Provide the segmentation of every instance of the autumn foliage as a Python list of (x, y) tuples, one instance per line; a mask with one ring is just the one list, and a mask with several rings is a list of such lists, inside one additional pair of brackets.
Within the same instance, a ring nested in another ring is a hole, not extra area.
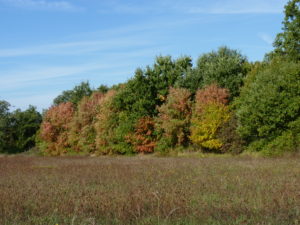
[(143, 117), (139, 119), (136, 125), (135, 129), (135, 133), (128, 135), (127, 138), (128, 142), (133, 145), (135, 151), (139, 153), (151, 153), (153, 152), (156, 145), (155, 138), (155, 124), (153, 118), (146, 116), (148, 117)]
[(71, 127), (71, 122), (73, 118), (74, 114), (74, 107), (72, 103), (68, 102), (66, 103), (62, 103), (56, 106), (52, 106), (46, 113), (42, 122), (40, 136), (42, 140), (46, 143), (45, 152), (51, 155), (60, 155), (66, 153), (69, 148), (70, 148), (70, 144), (68, 140), (68, 133)]
[(96, 119), (96, 123), (95, 121), (94, 127), (96, 134), (95, 138), (97, 151), (100, 154), (111, 154), (113, 150), (109, 148), (112, 143), (114, 138), (114, 129), (116, 124), (115, 122), (116, 116), (117, 116), (113, 106), (112, 101), (115, 95), (116, 95), (116, 91), (112, 90), (106, 93), (101, 100), (101, 102), (97, 112)]
[(200, 91), (199, 89), (196, 94), (196, 98), (195, 105), (193, 113), (191, 130), (191, 134), (190, 138), (193, 143), (203, 148), (208, 149), (219, 149), (222, 147), (223, 143), (217, 138), (217, 134), (222, 125), (228, 121), (230, 117), (229, 107), (226, 104), (228, 100), (229, 95), (227, 89), (217, 87), (217, 85), (213, 84)]
[(96, 132), (94, 126), (96, 122), (96, 117), (99, 110), (105, 94), (98, 92), (94, 92), (90, 97), (86, 96), (79, 102), (78, 108), (71, 123), (71, 128), (69, 134), (69, 140), (74, 150), (79, 151), (87, 152), (88, 153), (96, 151), (96, 141), (95, 143)]
[[(199, 57), (197, 65), (193, 66), (191, 57), (182, 57), (174, 60), (169, 56), (161, 56), (157, 57), (154, 64), (146, 67), (137, 69), (134, 76), (126, 82), (111, 87), (101, 86), (97, 89), (90, 88), (88, 82), (77, 86), (72, 90), (64, 92), (54, 100), (54, 105), (45, 113), (39, 133), (39, 146), (43, 153), (54, 155), (60, 155), (73, 153), (103, 155), (118, 154), (149, 153), (155, 152), (162, 153), (177, 153), (184, 150), (195, 150), (236, 154), (240, 153), (245, 150), (264, 152), (268, 155), (299, 151), (300, 139), (298, 134), (300, 117), (299, 78), (300, 65), (294, 53), (286, 58), (288, 52), (283, 52), (278, 40), (284, 40), (289, 37), (284, 33), (277, 38), (277, 49), (262, 62), (251, 63), (238, 51), (223, 47)], [(0, 127), (4, 129), (11, 118), (3, 112), (0, 121)], [(290, 1), (285, 11), (299, 12), (294, 1)], [(0, 145), (4, 146), (2, 139), (6, 137), (7, 131), (0, 133)], [(2, 111), (7, 108), (4, 102)], [(285, 25), (294, 24), (286, 21)]]
[(156, 126), (159, 133), (161, 133), (161, 144), (166, 147), (174, 147), (183, 146), (187, 145), (188, 141), (189, 131), (189, 127), (191, 115), (191, 111), (192, 103), (190, 99), (191, 95), (190, 91), (186, 89), (182, 88), (170, 88), (169, 93), (166, 101), (162, 106), (158, 108), (159, 113), (156, 122)]

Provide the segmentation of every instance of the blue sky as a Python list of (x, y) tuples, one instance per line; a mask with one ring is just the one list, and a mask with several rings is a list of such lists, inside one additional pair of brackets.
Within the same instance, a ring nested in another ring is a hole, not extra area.
[(277, 33), (281, 31), (283, 16), (283, 8), (288, 0), (154, 0), (150, 1), (144, 0), (9, 0), (0, 0), (0, 100), (5, 100), (9, 102), (16, 108), (26, 109), (29, 104), (34, 105), (40, 110), (50, 106), (54, 98), (64, 90), (70, 89), (82, 81), (89, 80), (92, 87), (97, 87), (101, 84), (111, 85), (123, 82), (133, 76), (136, 68), (153, 64), (156, 55), (170, 55), (175, 58), (185, 55), (191, 56), (195, 61), (201, 54), (214, 50), (223, 45), (239, 50), (252, 61), (261, 60), (266, 52), (272, 50), (272, 43)]

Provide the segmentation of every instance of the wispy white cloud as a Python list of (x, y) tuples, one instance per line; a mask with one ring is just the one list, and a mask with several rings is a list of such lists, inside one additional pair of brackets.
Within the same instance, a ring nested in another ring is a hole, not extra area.
[[(90, 63), (86, 64), (67, 66), (48, 66), (37, 68), (31, 67), (33, 68), (22, 68), (22, 70), (12, 71), (8, 73), (4, 73), (7, 75), (1, 75), (1, 82), (2, 90), (4, 89), (17, 88), (21, 86), (23, 87), (27, 85), (34, 85), (34, 82), (38, 82), (57, 78), (71, 76), (84, 73), (91, 71), (104, 69), (108, 69), (113, 67), (112, 63), (108, 64), (109, 63)], [(120, 64), (119, 65), (115, 65), (115, 67), (124, 65)]]
[[(93, 59), (93, 62), (84, 63), (78, 64), (74, 64), (67, 66), (48, 65), (42, 66), (23, 66), (19, 65), (16, 69), (7, 71), (4, 70), (0, 71), (1, 83), (1, 88), (0, 93), (30, 86), (37, 87), (40, 85), (47, 85), (50, 80), (52, 82), (56, 79), (72, 77), (89, 73), (96, 73), (100, 75), (107, 76), (111, 79), (121, 73), (124, 77), (124, 71), (128, 72), (127, 78), (131, 77), (134, 71), (134, 69), (129, 70), (137, 59), (149, 55), (153, 58), (157, 53), (157, 48), (148, 47), (150, 48), (143, 48), (139, 50), (123, 52), (112, 52), (98, 56), (98, 60)], [(165, 49), (165, 47), (162, 47), (158, 49)]]
[[(163, 12), (161, 11), (168, 12), (173, 11), (178, 13), (201, 14), (261, 14), (278, 13), (282, 13), (284, 4), (285, 5), (288, 0), (218, 0), (210, 1), (188, 0), (160, 0), (162, 1), (157, 1), (153, 4), (157, 4), (151, 9), (156, 9), (156, 11)], [(147, 7), (140, 7), (138, 11), (147, 10)], [(122, 3), (120, 2), (118, 7), (121, 8)]]
[(40, 0), (0, 0), (0, 2), (1, 2), (10, 6), (21, 8), (37, 10), (46, 10), (65, 11), (79, 11), (84, 10), (80, 7), (76, 6), (71, 3), (67, 1), (60, 1)]
[(221, 1), (219, 0), (209, 5), (196, 6), (187, 8), (187, 12), (192, 13), (200, 13), (223, 14), (261, 14), (280, 13), (283, 11), (283, 7), (286, 2), (286, 0), (242, 0), (244, 1), (236, 0), (223, 0)]
[(259, 38), (269, 45), (272, 45), (274, 40), (275, 39), (268, 34), (266, 33), (259, 33), (258, 36)]
[(137, 1), (132, 1), (114, 0), (111, 0), (107, 1), (101, 1), (100, 8), (99, 10), (98, 8), (98, 12), (104, 14), (114, 13), (121, 14), (138, 14), (153, 13), (162, 12), (166, 9), (165, 8), (161, 6), (163, 5), (162, 2), (154, 0), (147, 2), (147, 4), (141, 4), (141, 2)]
[(8, 49), (0, 49), (0, 57), (12, 57), (34, 55), (66, 55), (73, 54), (71, 55), (78, 54), (89, 53), (101, 51), (118, 49), (126, 47), (126, 48), (131, 47), (137, 47), (142, 46), (151, 45), (151, 41), (141, 40), (136, 37), (132, 36), (127, 38), (116, 38), (108, 40), (94, 40), (86, 41), (68, 42), (58, 43), (43, 45), (33, 46)]
[(201, 23), (197, 20), (191, 19), (182, 19), (184, 20), (166, 21), (155, 21), (138, 23), (131, 25), (106, 29), (95, 32), (91, 32), (73, 35), (65, 38), (69, 41), (61, 41), (61, 42), (19, 47), (13, 48), (0, 48), (0, 58), (18, 57), (42, 55), (71, 55), (73, 56), (92, 53), (99, 53), (116, 51), (121, 52), (129, 52), (125, 49), (144, 48), (153, 48), (157, 46), (157, 41), (161, 42), (165, 37), (161, 37), (161, 30), (166, 29), (178, 29), (192, 23)]

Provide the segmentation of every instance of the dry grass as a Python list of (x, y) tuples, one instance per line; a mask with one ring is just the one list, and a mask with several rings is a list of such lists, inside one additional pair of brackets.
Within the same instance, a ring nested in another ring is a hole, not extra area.
[(272, 224), (285, 225), (300, 224), (300, 157), (271, 159), (245, 157), (217, 158), (155, 158), (151, 157), (115, 158), (68, 157), (52, 158), (21, 156), (0, 157), (0, 224), (42, 224), (136, 224), (227, 224)]

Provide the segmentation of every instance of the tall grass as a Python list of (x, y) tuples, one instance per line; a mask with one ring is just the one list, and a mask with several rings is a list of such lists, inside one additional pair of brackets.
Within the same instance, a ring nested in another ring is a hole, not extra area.
[(272, 224), (285, 225), (300, 224), (300, 158), (280, 158), (274, 159), (243, 157), (209, 158), (167, 158), (139, 157), (109, 158), (73, 157), (49, 158), (26, 156), (0, 157), (0, 224), (7, 225), (38, 224), (42, 225), (49, 224), (140, 224), (214, 224), (218, 225), (235, 224)]

